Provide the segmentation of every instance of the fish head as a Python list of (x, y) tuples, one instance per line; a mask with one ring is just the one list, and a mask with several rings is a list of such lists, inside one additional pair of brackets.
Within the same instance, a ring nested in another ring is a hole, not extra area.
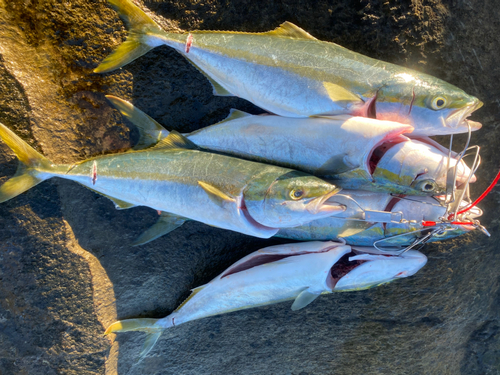
[(425, 74), (415, 72), (413, 73), (401, 73), (394, 75), (392, 79), (379, 89), (372, 101), (370, 101), (371, 113), (376, 113), (376, 119), (390, 120), (412, 125), (415, 129), (412, 135), (442, 135), (462, 133), (468, 132), (469, 125), (472, 131), (480, 129), (482, 125), (478, 122), (468, 120), (469, 116), (483, 105), (480, 100), (466, 93), (462, 90), (444, 81)]
[(333, 291), (353, 291), (362, 290), (370, 288), (393, 281), (397, 279), (411, 276), (421, 269), (427, 262), (427, 257), (418, 251), (414, 250), (410, 250), (400, 255), (395, 252), (390, 252), (380, 251), (372, 247), (358, 247), (352, 246), (352, 251), (340, 258), (337, 262), (331, 269), (330, 276), (334, 285)]
[[(451, 158), (448, 164), (448, 156), (434, 146), (418, 141), (409, 140), (395, 144), (381, 153), (380, 158), (373, 171), (373, 178), (376, 183), (387, 186), (398, 185), (399, 193), (415, 195), (438, 195), (446, 193), (446, 189), (448, 170), (451, 169), (450, 173), (453, 173), (456, 165), (457, 167), (457, 178), (456, 183), (457, 187), (466, 182), (471, 172), (470, 168), (462, 161), (457, 164), (457, 159)], [(474, 175), (470, 182), (476, 181)]]
[(244, 193), (244, 203), (249, 215), (259, 224), (275, 228), (281, 228), (297, 226), (313, 220), (341, 213), (345, 210), (345, 206), (332, 201), (331, 197), (342, 189), (323, 180), (305, 173), (296, 171), (291, 171), (282, 175), (270, 182), (267, 175), (253, 179)]

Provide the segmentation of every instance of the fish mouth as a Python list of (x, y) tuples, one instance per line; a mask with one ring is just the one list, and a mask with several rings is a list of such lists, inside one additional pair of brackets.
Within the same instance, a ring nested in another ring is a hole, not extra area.
[(330, 192), (322, 196), (315, 198), (308, 203), (306, 207), (308, 212), (314, 215), (321, 213), (329, 214), (340, 213), (346, 211), (346, 206), (341, 204), (337, 202), (329, 202), (328, 199), (342, 190), (340, 187), (336, 187)]
[(455, 129), (466, 128), (470, 127), (472, 132), (478, 130), (482, 127), (482, 124), (478, 122), (467, 119), (472, 113), (483, 106), (483, 102), (476, 98), (475, 100), (468, 104), (463, 108), (453, 112), (447, 117), (445, 121), (447, 126)]

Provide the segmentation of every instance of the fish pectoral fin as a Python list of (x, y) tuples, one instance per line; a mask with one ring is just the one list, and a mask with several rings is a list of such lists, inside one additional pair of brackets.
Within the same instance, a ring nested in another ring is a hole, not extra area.
[(208, 195), (211, 200), (218, 205), (222, 207), (222, 205), (226, 202), (234, 202), (237, 200), (236, 199), (228, 195), (220, 190), (216, 187), (210, 184), (206, 183), (202, 181), (198, 181), (198, 183)]
[(280, 26), (273, 30), (268, 32), (261, 33), (267, 35), (271, 35), (283, 37), (287, 37), (299, 39), (303, 39), (318, 40), (314, 37), (301, 28), (290, 22), (286, 21), (280, 25)]
[(160, 216), (157, 222), (152, 226), (140, 235), (131, 245), (134, 246), (142, 245), (152, 241), (160, 237), (169, 233), (182, 225), (187, 219), (179, 216), (164, 212), (161, 212)]
[(160, 141), (154, 148), (156, 150), (164, 150), (185, 149), (191, 149), (196, 150), (200, 148), (191, 141), (173, 129), (168, 136)]
[(328, 95), (333, 102), (345, 101), (350, 102), (362, 102), (362, 99), (357, 95), (343, 87), (339, 85), (329, 82), (323, 82), (323, 85)]
[(149, 116), (137, 108), (131, 103), (120, 98), (110, 95), (106, 95), (106, 97), (111, 104), (125, 117), (136, 126), (139, 131), (140, 136), (137, 144), (133, 148), (134, 150), (138, 150), (150, 147), (158, 143), (167, 131), (165, 128)]
[(358, 167), (357, 165), (353, 165), (350, 161), (347, 155), (334, 155), (324, 163), (321, 167), (316, 170), (314, 174), (318, 176), (329, 176), (346, 172), (354, 169)]
[(208, 79), (212, 86), (213, 90), (213, 94), (216, 96), (235, 96), (231, 93), (217, 82), (211, 77), (202, 69), (190, 59), (187, 55), (187, 54), (183, 56), (202, 74)]
[(290, 308), (294, 311), (301, 309), (305, 307), (314, 301), (321, 293), (313, 293), (308, 290), (311, 288), (307, 288), (301, 292), (296, 298), (294, 302)]

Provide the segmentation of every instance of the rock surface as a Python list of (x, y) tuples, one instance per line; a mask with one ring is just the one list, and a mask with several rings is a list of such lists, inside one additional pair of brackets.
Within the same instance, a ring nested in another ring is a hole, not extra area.
[[(500, 372), (500, 308), (498, 188), (480, 205), (487, 211), (481, 220), (492, 234), (490, 239), (478, 233), (424, 248), (430, 262), (417, 276), (358, 293), (341, 293), (319, 298), (309, 308), (292, 313), (289, 302), (228, 314), (185, 324), (165, 333), (145, 360), (135, 363), (145, 335), (134, 332), (103, 338), (104, 328), (116, 319), (166, 316), (188, 295), (190, 289), (205, 283), (241, 257), (257, 249), (279, 241), (256, 239), (190, 222), (169, 235), (139, 248), (127, 245), (156, 220), (155, 211), (145, 208), (116, 211), (110, 201), (72, 182), (53, 179), (0, 206), (0, 374), (361, 374), (496, 374)], [(98, 154), (131, 147), (138, 134), (105, 102), (105, 93), (128, 99), (160, 123), (186, 133), (223, 119), (232, 107), (258, 114), (262, 111), (242, 99), (212, 96), (209, 82), (173, 50), (161, 46), (115, 73), (95, 75), (91, 71), (125, 36), (124, 26), (104, 0), (0, 0), (0, 120), (54, 162), (73, 162)], [(500, 76), (498, 45), (500, 10), (493, 1), (463, 1), (419, 0), (408, 2), (349, 0), (315, 2), (294, 0), (265, 2), (209, 0), (202, 2), (192, 0), (148, 1), (141, 4), (167, 29), (268, 31), (288, 19), (320, 39), (332, 41), (370, 56), (411, 67), (442, 78), (483, 100), (486, 105), (473, 117), (483, 123), (483, 129), (473, 134), (473, 142), (482, 146), (483, 162), (472, 194), (476, 196), (490, 183), (499, 167)], [(0, 143), (0, 184), (15, 173), (17, 161), (5, 144)]]

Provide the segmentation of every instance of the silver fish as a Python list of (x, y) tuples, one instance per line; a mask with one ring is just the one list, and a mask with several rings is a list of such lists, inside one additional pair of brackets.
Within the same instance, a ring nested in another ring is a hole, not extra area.
[(245, 99), (274, 114), (290, 117), (327, 116), (345, 114), (395, 121), (412, 125), (417, 135), (454, 134), (479, 129), (481, 124), (466, 119), (471, 113), (483, 105), (479, 100), (456, 87), (432, 76), (364, 56), (332, 43), (318, 40), (300, 28), (287, 22), (271, 32), (257, 33), (215, 31), (195, 31), (180, 34), (164, 32), (151, 18), (129, 0), (108, 0), (118, 13), (130, 30), (127, 40), (93, 71), (102, 73), (111, 71), (134, 60), (157, 46), (168, 45), (181, 54), (209, 79), (216, 95), (234, 95)]
[(130, 331), (144, 331), (148, 333), (145, 344), (140, 356), (144, 357), (152, 348), (163, 331), (193, 320), (249, 308), (276, 303), (293, 299), (292, 310), (298, 310), (310, 304), (320, 295), (337, 291), (352, 291), (366, 289), (413, 275), (426, 264), (427, 258), (419, 251), (409, 251), (400, 256), (383, 253), (373, 248), (352, 247), (333, 242), (308, 242), (273, 246), (259, 250), (238, 261), (206, 285), (193, 289), (191, 294), (173, 313), (162, 319), (132, 319), (115, 322), (107, 328), (105, 334)]
[[(453, 157), (448, 161), (448, 151), (425, 136), (412, 140), (402, 135), (411, 132), (413, 128), (408, 125), (360, 117), (340, 116), (332, 118), (287, 118), (271, 115), (260, 115), (256, 116), (233, 110), (228, 118), (216, 124), (184, 135), (189, 139), (201, 147), (248, 159), (304, 171), (331, 180), (343, 188), (416, 195), (436, 195), (446, 193), (448, 169), (457, 166), (457, 185), (463, 184), (472, 172), (462, 160), (457, 164), (457, 160)], [(139, 128), (141, 135), (138, 146), (142, 148), (155, 144), (170, 133), (162, 126), (128, 102), (113, 96), (107, 96), (108, 100), (126, 117)], [(470, 182), (476, 181), (473, 175)]]
[[(281, 227), (299, 225), (315, 218), (324, 217), (343, 211), (345, 207), (325, 202), (341, 189), (316, 177), (292, 170), (201, 151), (191, 142), (177, 133), (172, 133), (151, 149), (95, 157), (73, 165), (55, 165), (32, 148), (6, 127), (0, 123), (0, 137), (15, 152), (21, 163), (17, 174), (0, 187), (0, 203), (12, 198), (45, 180), (54, 176), (75, 181), (112, 200), (118, 208), (128, 208), (141, 205), (150, 207), (165, 213), (162, 218), (162, 234), (167, 226), (171, 230), (182, 224), (186, 218), (199, 221), (207, 224), (263, 238), (272, 237)], [(147, 234), (150, 240), (154, 231)]]

